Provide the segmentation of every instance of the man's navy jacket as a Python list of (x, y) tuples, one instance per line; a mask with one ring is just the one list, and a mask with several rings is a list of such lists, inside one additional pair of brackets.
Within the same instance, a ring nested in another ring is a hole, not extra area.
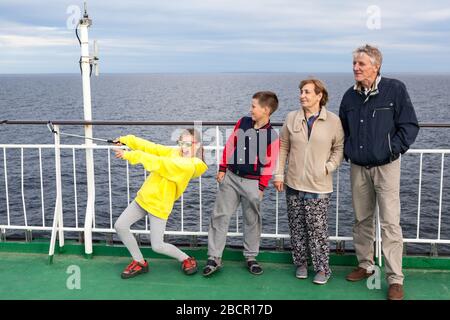
[(342, 99), (339, 112), (345, 133), (344, 154), (346, 160), (350, 159), (352, 163), (362, 166), (371, 167), (386, 164), (398, 158), (400, 154), (405, 153), (416, 139), (419, 129), (417, 118), (405, 85), (399, 80), (382, 77), (376, 89), (367, 95), (353, 87), (346, 91)]

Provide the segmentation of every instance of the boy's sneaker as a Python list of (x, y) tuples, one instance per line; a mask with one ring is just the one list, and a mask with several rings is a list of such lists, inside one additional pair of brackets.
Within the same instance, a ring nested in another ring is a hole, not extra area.
[(296, 278), (301, 279), (306, 279), (308, 277), (308, 273), (307, 266), (298, 266), (296, 270)]
[(321, 272), (317, 272), (314, 278), (313, 282), (316, 284), (322, 285), (327, 283), (330, 277), (330, 276), (325, 275), (325, 273)]
[(247, 263), (247, 265), (249, 272), (255, 275), (259, 275), (263, 273), (263, 270), (256, 260), (248, 260)]
[(197, 272), (197, 263), (194, 257), (189, 257), (182, 262), (182, 269), (186, 275), (191, 275)]
[(220, 269), (222, 266), (221, 264), (217, 264), (215, 260), (213, 259), (208, 259), (206, 265), (203, 270), (203, 276), (208, 276)]
[(147, 273), (148, 271), (148, 262), (144, 259), (145, 263), (143, 264), (142, 264), (137, 261), (133, 260), (124, 270), (121, 275), (121, 279), (126, 279), (131, 278), (143, 273)]

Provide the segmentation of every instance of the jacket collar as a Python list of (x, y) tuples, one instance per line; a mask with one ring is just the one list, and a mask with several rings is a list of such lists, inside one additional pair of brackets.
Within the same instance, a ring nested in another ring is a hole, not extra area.
[[(294, 118), (294, 125), (293, 130), (296, 131), (301, 131), (304, 123), (306, 126), (306, 120), (305, 113), (302, 107), (297, 112)], [(327, 118), (327, 111), (326, 107), (322, 107), (320, 111), (320, 112), (319, 116), (317, 120), (324, 120), (324, 122)]]
[[(257, 129), (257, 130), (266, 129), (267, 129), (271, 126), (270, 119), (269, 119), (267, 123), (263, 126)], [(256, 121), (252, 120), (252, 128), (254, 128), (255, 122)]]
[[(372, 86), (369, 91), (370, 92), (379, 90), (378, 89), (378, 85), (381, 80), (381, 75), (378, 75), (375, 81), (372, 85)], [(355, 90), (359, 92), (359, 93), (363, 93), (366, 91), (365, 89), (360, 82), (356, 82), (353, 88)]]
[(359, 94), (364, 96), (366, 97), (364, 103), (368, 101), (370, 97), (378, 94), (379, 93), (379, 89), (378, 86), (381, 80), (381, 75), (378, 75), (374, 83), (373, 83), (371, 88), (367, 90), (366, 89), (362, 87), (361, 83), (357, 82), (354, 86), (353, 89), (359, 93)]

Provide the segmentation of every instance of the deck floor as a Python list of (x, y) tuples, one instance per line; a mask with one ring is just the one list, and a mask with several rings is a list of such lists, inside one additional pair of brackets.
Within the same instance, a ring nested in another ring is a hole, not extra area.
[[(333, 275), (328, 284), (321, 286), (312, 283), (312, 272), (307, 280), (299, 280), (294, 277), (294, 269), (292, 265), (283, 263), (262, 263), (264, 274), (259, 276), (250, 275), (242, 262), (225, 261), (224, 268), (209, 278), (202, 277), (200, 270), (195, 275), (187, 276), (183, 274), (177, 261), (168, 259), (150, 259), (150, 272), (128, 280), (120, 279), (121, 270), (130, 262), (129, 258), (123, 257), (97, 256), (90, 260), (76, 255), (56, 256), (52, 265), (47, 265), (47, 254), (1, 252), (0, 257), (0, 299), (165, 299), (185, 300), (196, 299), (230, 300), (245, 299), (278, 299), (289, 300), (296, 299), (368, 299), (386, 299), (387, 285), (382, 275), (381, 289), (368, 290), (366, 281), (354, 283), (347, 282), (344, 277), (353, 268), (344, 266), (332, 266)], [(405, 299), (450, 299), (450, 271), (409, 269), (405, 269)], [(66, 283), (69, 276), (67, 270), (70, 265), (79, 266), (81, 275), (81, 289), (68, 290)], [(205, 261), (200, 261), (200, 269), (203, 267)]]

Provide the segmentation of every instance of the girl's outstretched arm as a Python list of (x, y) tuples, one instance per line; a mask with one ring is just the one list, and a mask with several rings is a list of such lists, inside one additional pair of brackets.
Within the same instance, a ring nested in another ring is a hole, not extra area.
[(134, 165), (139, 163), (142, 164), (147, 171), (157, 172), (162, 176), (169, 180), (176, 182), (183, 180), (188, 180), (193, 176), (196, 169), (196, 165), (193, 161), (198, 161), (202, 171), (206, 171), (207, 167), (200, 159), (194, 160), (190, 158), (176, 157), (161, 157), (141, 151), (124, 151), (122, 158), (130, 162), (130, 164)]
[(125, 136), (121, 136), (119, 139), (120, 143), (127, 145), (130, 149), (135, 150), (139, 150), (149, 154), (152, 154), (158, 156), (168, 156), (174, 152), (174, 148), (157, 144), (147, 140), (137, 137), (133, 135), (129, 135)]

